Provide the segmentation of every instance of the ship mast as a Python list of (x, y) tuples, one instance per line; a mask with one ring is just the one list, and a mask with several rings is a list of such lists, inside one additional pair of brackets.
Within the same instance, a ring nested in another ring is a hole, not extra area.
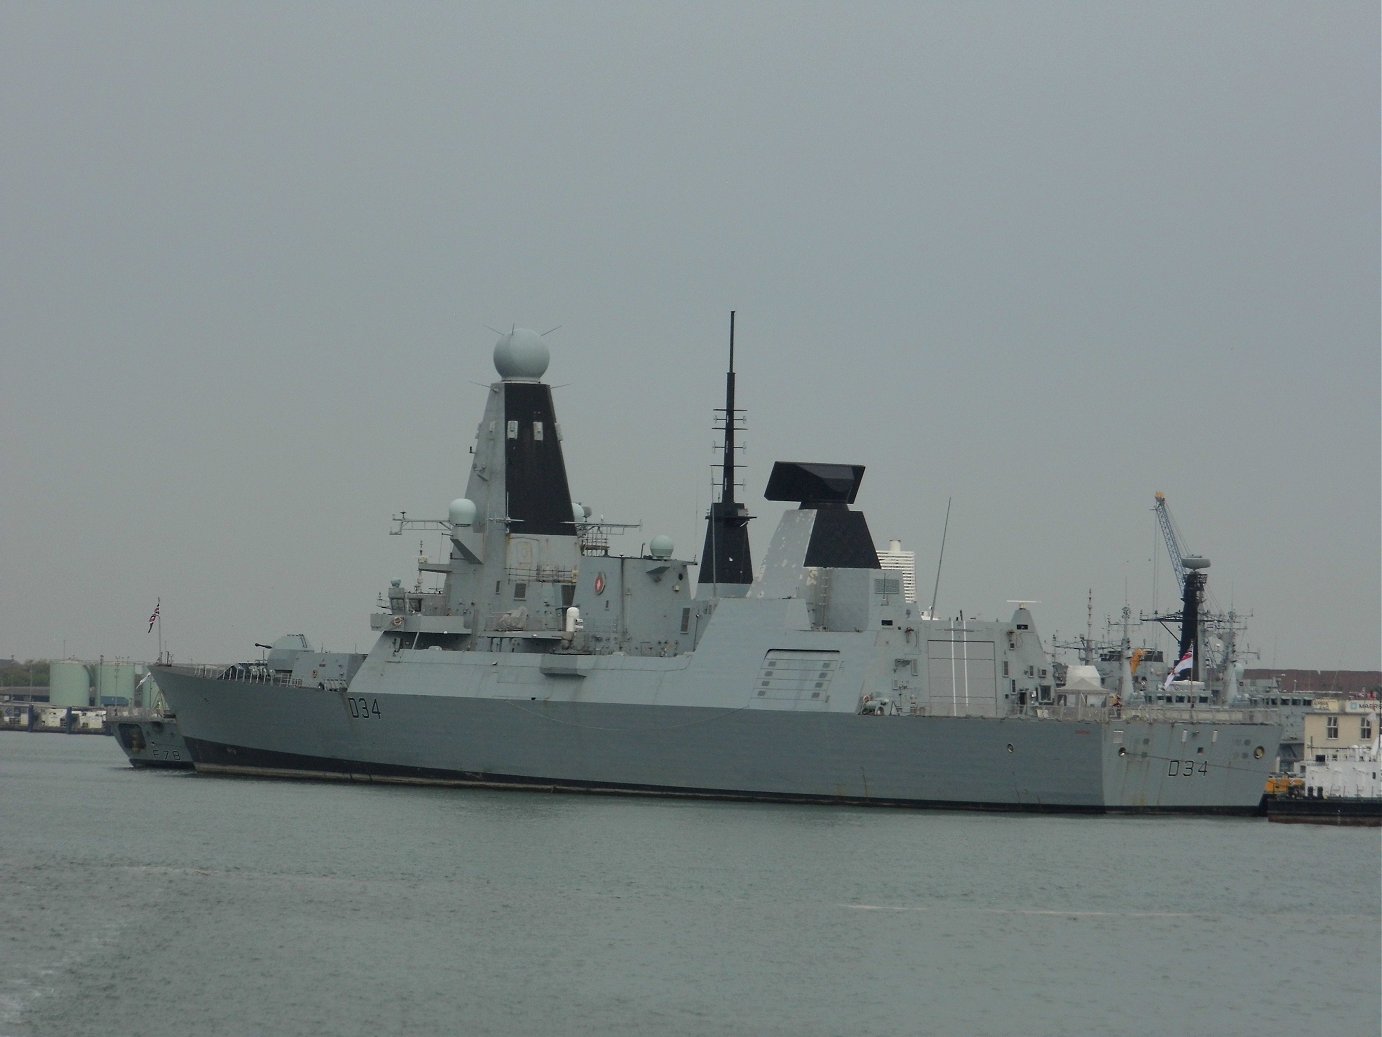
[(1186, 572), (1183, 586), (1182, 615), (1178, 649), (1178, 659), (1184, 659), (1188, 653), (1191, 661), (1189, 673), (1184, 679), (1192, 681), (1201, 681), (1202, 666), (1201, 653), (1202, 644), (1201, 631), (1201, 612), (1204, 596), (1204, 590), (1207, 577), (1203, 570), (1209, 567), (1209, 560), (1194, 555), (1183, 559)]
[(734, 435), (736, 426), (734, 352), (735, 311), (730, 312), (729, 364), (726, 376), (726, 397), (721, 488), (721, 503), (733, 505), (735, 501), (735, 478)]
[(698, 577), (698, 585), (709, 586), (713, 595), (725, 597), (744, 597), (753, 579), (747, 525), (751, 518), (745, 506), (735, 500), (735, 433), (739, 426), (741, 412), (735, 408), (734, 343), (735, 311), (731, 311), (729, 368), (726, 377), (726, 402), (721, 425), (716, 424), (716, 430), (724, 432), (719, 500), (711, 503), (707, 518), (707, 531)]
[[(1181, 679), (1201, 682), (1209, 676), (1210, 661), (1203, 657), (1206, 645), (1205, 628), (1211, 617), (1205, 607), (1208, 558), (1186, 552), (1184, 540), (1172, 518), (1163, 493), (1156, 492), (1154, 509), (1181, 593), (1182, 607), (1179, 615), (1152, 616), (1160, 622), (1180, 622), (1175, 667), (1189, 655), (1190, 667)], [(1225, 699), (1231, 690), (1227, 687), (1219, 689), (1221, 699)]]

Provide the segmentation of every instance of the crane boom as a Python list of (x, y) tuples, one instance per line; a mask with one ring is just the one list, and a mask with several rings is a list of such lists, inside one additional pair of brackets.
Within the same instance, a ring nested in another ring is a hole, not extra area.
[(1176, 578), (1178, 590), (1184, 587), (1186, 571), (1184, 563), (1185, 555), (1177, 532), (1167, 508), (1165, 494), (1156, 491), (1155, 496), (1156, 503), (1155, 510), (1160, 527), (1163, 534)]

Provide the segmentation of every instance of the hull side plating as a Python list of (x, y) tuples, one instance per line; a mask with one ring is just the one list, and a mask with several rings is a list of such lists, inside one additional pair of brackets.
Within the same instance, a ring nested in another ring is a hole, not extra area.
[(1263, 786), (1253, 747), (1270, 743), (1270, 725), (1234, 725), (1213, 742), (1214, 729), (1164, 722), (1085, 723), (1027, 718), (881, 716), (730, 708), (540, 701), (533, 697), (486, 698), (310, 689), (215, 680), (169, 673), (159, 675), (167, 695), (202, 722), (188, 744), (200, 770), (278, 776), (806, 802), (1070, 812), (1166, 812), (1255, 813)]

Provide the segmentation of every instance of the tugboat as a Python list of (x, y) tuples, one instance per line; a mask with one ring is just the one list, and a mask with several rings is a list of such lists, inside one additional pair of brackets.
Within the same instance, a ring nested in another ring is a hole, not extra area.
[(1277, 791), (1270, 785), (1265, 807), (1268, 819), (1277, 822), (1351, 825), (1382, 827), (1382, 732), (1372, 743), (1344, 747), (1322, 755), (1319, 759), (1297, 764), (1296, 776), (1277, 782)]

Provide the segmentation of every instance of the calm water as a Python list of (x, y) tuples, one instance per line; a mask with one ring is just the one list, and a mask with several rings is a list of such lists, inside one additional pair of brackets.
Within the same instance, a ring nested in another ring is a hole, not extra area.
[(1332, 1037), (1379, 1034), (1379, 833), (1240, 820), (1029, 817), (767, 806), (263, 781), (133, 771), (111, 738), (0, 732), (0, 1037), (225, 1034), (1091, 1034), (1206, 1035), (1328, 1032)]

